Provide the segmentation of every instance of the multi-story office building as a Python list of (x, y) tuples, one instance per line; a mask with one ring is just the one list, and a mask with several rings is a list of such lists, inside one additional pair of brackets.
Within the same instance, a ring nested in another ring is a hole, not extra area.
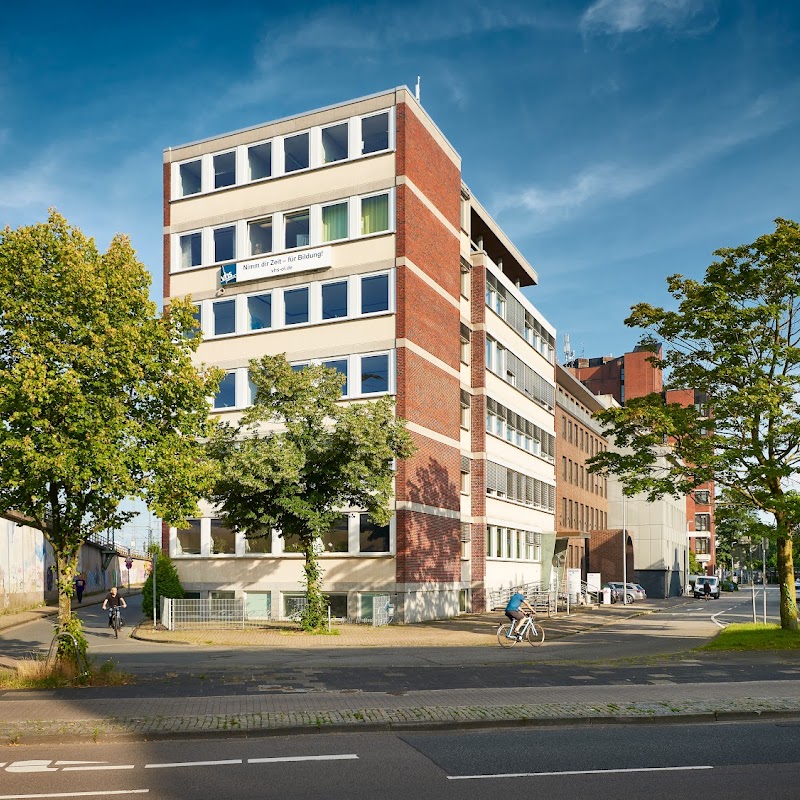
[[(232, 420), (253, 400), (247, 362), (256, 356), (283, 353), (292, 364), (325, 363), (344, 374), (343, 402), (392, 395), (418, 449), (414, 457), (397, 465), (393, 521), (380, 529), (359, 509), (342, 509), (342, 520), (324, 539), (324, 583), (335, 616), (368, 617), (374, 594), (392, 594), (398, 619), (409, 621), (483, 609), (490, 590), (547, 579), (553, 548), (555, 494), (554, 391), (554, 330), (520, 291), (537, 283), (536, 272), (463, 184), (458, 154), (406, 87), (164, 151), (164, 297), (192, 296), (204, 337), (196, 358), (227, 370), (213, 405), (213, 413)], [(283, 616), (292, 597), (301, 592), (301, 561), (293, 543), (277, 534), (250, 542), (242, 531), (227, 530), (212, 507), (185, 530), (164, 529), (164, 544), (175, 558), (186, 589), (198, 596), (243, 596), (252, 612)]]
[(607, 407), (610, 397), (601, 398), (593, 394), (568, 371), (556, 364), (556, 466), (557, 470), (556, 521), (557, 540), (566, 539), (564, 551), (566, 568), (580, 568), (585, 581), (587, 569), (587, 557), (591, 532), (606, 529), (608, 525), (608, 478), (590, 473), (586, 461), (597, 453), (609, 449), (600, 424), (592, 417), (594, 413)]
[[(627, 399), (644, 396), (651, 393), (660, 393), (666, 403), (676, 403), (685, 407), (694, 406), (700, 415), (708, 416), (707, 398), (703, 393), (693, 389), (680, 389), (664, 390), (662, 371), (651, 362), (653, 351), (637, 346), (633, 351), (618, 357), (578, 358), (568, 364), (566, 368), (595, 394), (610, 394), (623, 405)], [(716, 574), (714, 503), (714, 482), (707, 482), (686, 497), (686, 528), (689, 539), (689, 547), (696, 555), (707, 574)], [(657, 356), (661, 356), (660, 347)]]

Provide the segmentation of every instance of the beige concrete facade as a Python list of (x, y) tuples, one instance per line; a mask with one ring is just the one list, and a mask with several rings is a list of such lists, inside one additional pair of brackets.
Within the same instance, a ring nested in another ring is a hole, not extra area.
[[(165, 151), (165, 299), (192, 296), (204, 335), (196, 361), (226, 369), (225, 387), (214, 401), (214, 414), (232, 422), (251, 401), (247, 370), (250, 359), (282, 352), (295, 365), (311, 361), (344, 363), (348, 378), (345, 401), (392, 394), (419, 449), (411, 463), (397, 466), (395, 516), (387, 531), (372, 531), (359, 509), (342, 509), (345, 521), (322, 557), (325, 591), (337, 600), (335, 615), (362, 618), (373, 594), (389, 594), (402, 621), (451, 616), (465, 610), (481, 610), (487, 590), (543, 580), (542, 560), (553, 549), (542, 541), (554, 535), (554, 330), (520, 290), (537, 282), (536, 272), (460, 181), (460, 157), (408, 90), (403, 88)], [(302, 590), (302, 562), (275, 533), (265, 554), (250, 553), (243, 533), (226, 530), (208, 505), (190, 529), (164, 533), (187, 590), (200, 596), (249, 597), (281, 619), (290, 599)], [(346, 208), (346, 235), (330, 240), (324, 214), (333, 206)], [(523, 430), (486, 430), (489, 402)], [(343, 316), (327, 316), (325, 293), (333, 287), (346, 299)], [(374, 151), (367, 147), (371, 127), (388, 115), (385, 142)], [(272, 171), (253, 180), (255, 158), (268, 143)], [(374, 310), (363, 302), (377, 284), (386, 285), (385, 299)], [(376, 393), (367, 363), (385, 367), (386, 381)], [(330, 162), (325, 137), (335, 130), (342, 153)], [(484, 358), (487, 336), (494, 344), (495, 365), (488, 370)], [(370, 216), (376, 196), (385, 209), (385, 224)], [(486, 307), (486, 279), (503, 303)], [(305, 166), (288, 171), (299, 141)], [(289, 318), (302, 294), (305, 318)], [(268, 250), (255, 249), (264, 229), (270, 233)], [(459, 428), (459, 396), (470, 400)], [(270, 322), (252, 316), (266, 302)], [(298, 269), (297, 253), (318, 266)], [(258, 262), (255, 279), (243, 279), (245, 269)], [(464, 362), (465, 330), (473, 352)], [(267, 260), (285, 270), (269, 275)], [(429, 470), (440, 476), (441, 486), (431, 484)], [(298, 217), (307, 227), (295, 234)], [(487, 473), (496, 487), (487, 490)]]

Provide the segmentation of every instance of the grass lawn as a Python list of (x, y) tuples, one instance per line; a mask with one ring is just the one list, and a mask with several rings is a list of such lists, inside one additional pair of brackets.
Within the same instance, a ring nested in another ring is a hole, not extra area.
[(778, 624), (738, 623), (729, 625), (721, 631), (711, 642), (696, 649), (710, 651), (792, 650), (800, 648), (800, 632), (781, 629)]

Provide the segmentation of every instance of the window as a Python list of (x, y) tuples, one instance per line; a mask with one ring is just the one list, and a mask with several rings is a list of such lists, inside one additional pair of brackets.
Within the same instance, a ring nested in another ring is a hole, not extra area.
[(211, 519), (211, 550), (212, 554), (235, 554), (235, 535), (234, 531), (223, 524), (221, 520), (215, 519)]
[(471, 423), (471, 398), (470, 393), (462, 389), (460, 393), (460, 427), (469, 430)]
[(365, 235), (377, 233), (389, 230), (389, 196), (387, 192), (383, 194), (367, 197), (361, 199), (361, 234)]
[(286, 290), (284, 294), (285, 318), (285, 324), (288, 325), (307, 323), (309, 319), (309, 291), (306, 286), (305, 288)]
[(337, 619), (347, 619), (347, 594), (330, 594), (326, 596), (330, 610), (331, 617)]
[(182, 164), (179, 166), (180, 188), (181, 196), (183, 197), (199, 193), (201, 191), (202, 163), (198, 158), (198, 160)]
[(348, 123), (345, 122), (322, 129), (322, 137), (323, 163), (331, 163), (348, 158)]
[(249, 620), (271, 620), (271, 592), (256, 592), (246, 591), (246, 618)]
[(468, 523), (461, 523), (460, 529), (461, 549), (461, 556), (462, 560), (468, 560), (471, 555), (471, 525)]
[(710, 554), (710, 539), (704, 537), (702, 538), (696, 538), (694, 542), (695, 546), (695, 554), (706, 555)]
[(462, 266), (460, 274), (460, 294), (467, 299), (470, 297), (470, 281), (471, 273), (469, 269)]
[(176, 555), (199, 555), (201, 552), (201, 531), (199, 519), (189, 519), (187, 528), (177, 529), (176, 546)]
[(365, 356), (361, 358), (361, 394), (373, 393), (387, 392), (389, 387), (388, 382), (388, 354), (373, 356)]
[(348, 203), (347, 201), (322, 207), (322, 238), (323, 242), (330, 242), (348, 238), (349, 234), (348, 221)]
[(235, 331), (235, 300), (231, 299), (231, 300), (219, 301), (212, 303), (213, 328), (213, 334), (217, 336), (234, 333)]
[(375, 523), (368, 514), (363, 513), (359, 515), (359, 549), (361, 553), (388, 553), (390, 550), (390, 525), (380, 526)]
[(248, 369), (248, 405), (254, 405), (256, 401), (257, 387), (253, 380), (252, 375)]
[(222, 228), (218, 228), (213, 231), (214, 248), (214, 261), (219, 262), (235, 260), (235, 225)]
[(325, 551), (330, 552), (348, 552), (349, 546), (349, 517), (345, 515), (341, 517), (334, 523), (323, 537), (322, 541)]
[(259, 530), (253, 538), (245, 538), (245, 553), (255, 555), (272, 554), (272, 530)]
[(270, 177), (272, 173), (271, 156), (271, 143), (264, 143), (248, 147), (248, 163), (251, 181)]
[(467, 495), (470, 494), (471, 483), (470, 474), (471, 473), (462, 471), (461, 473), (460, 488), (461, 494)]
[(362, 134), (362, 153), (367, 154), (388, 149), (389, 145), (389, 113), (385, 112), (373, 116), (362, 118), (361, 122)]
[(303, 553), (302, 549), (300, 536), (296, 534), (284, 534), (283, 539), (283, 549), (285, 553)]
[(195, 325), (192, 329), (185, 332), (186, 338), (193, 338), (202, 332), (202, 306), (199, 304), (194, 304), (193, 318)]
[(710, 502), (710, 490), (699, 490), (695, 492), (695, 503), (702, 505), (708, 505)]
[(272, 217), (263, 219), (248, 223), (248, 235), (250, 247), (250, 254), (254, 256), (271, 252), (273, 248), (273, 230)]
[(189, 268), (201, 265), (202, 261), (202, 235), (200, 231), (192, 233), (181, 235), (179, 239), (181, 258), (181, 268)]
[(234, 185), (236, 182), (236, 154), (234, 151), (213, 156), (214, 178), (214, 188), (222, 188)]
[(348, 284), (346, 280), (332, 283), (327, 283), (322, 285), (322, 319), (334, 319), (348, 316)]
[(284, 171), (287, 173), (308, 168), (309, 164), (309, 135), (308, 132), (284, 138), (285, 167)]
[(231, 408), (235, 407), (236, 403), (236, 376), (234, 372), (228, 372), (221, 381), (215, 398), (213, 407), (216, 409)]
[(348, 394), (348, 363), (347, 359), (336, 359), (338, 360), (324, 361), (322, 362), (324, 366), (334, 369), (341, 374), (344, 378), (342, 385), (342, 395), (344, 396)]
[(695, 514), (695, 531), (710, 531), (711, 527), (711, 514)]
[(389, 308), (389, 276), (385, 274), (372, 276), (361, 278), (361, 313), (366, 314), (387, 311)]
[(470, 347), (471, 333), (469, 328), (462, 323), (460, 329), (461, 333), (460, 338), (460, 357), (461, 363), (468, 365), (470, 362)]
[(269, 329), (272, 325), (272, 297), (270, 292), (264, 294), (254, 295), (247, 298), (248, 330), (252, 331), (257, 330)]
[(291, 249), (308, 246), (310, 240), (309, 213), (309, 209), (286, 214), (284, 219), (285, 229), (285, 249)]

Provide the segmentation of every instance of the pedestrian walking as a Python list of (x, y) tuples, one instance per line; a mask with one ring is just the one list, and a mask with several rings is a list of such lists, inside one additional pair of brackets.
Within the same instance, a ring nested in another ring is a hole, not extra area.
[(80, 604), (82, 603), (82, 599), (86, 586), (86, 582), (82, 574), (83, 573), (79, 573), (75, 580), (75, 589), (78, 602)]

